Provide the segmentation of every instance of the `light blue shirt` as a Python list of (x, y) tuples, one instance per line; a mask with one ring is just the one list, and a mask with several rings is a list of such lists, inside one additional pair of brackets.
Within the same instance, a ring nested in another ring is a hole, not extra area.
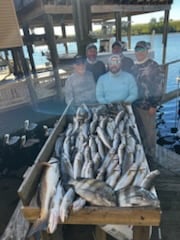
[(119, 102), (124, 102), (131, 103), (135, 100), (137, 99), (138, 95), (137, 85), (135, 80), (133, 76), (130, 74), (126, 72), (120, 70), (118, 73), (114, 74), (110, 72), (110, 71), (99, 77), (96, 88), (96, 97), (98, 102), (104, 104)]

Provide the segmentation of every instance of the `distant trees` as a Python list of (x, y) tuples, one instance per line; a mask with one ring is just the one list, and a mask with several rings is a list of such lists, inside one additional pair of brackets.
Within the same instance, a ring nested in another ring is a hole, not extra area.
[[(164, 21), (163, 17), (159, 19), (159, 21), (156, 20), (156, 18), (152, 18), (148, 24), (138, 24), (132, 25), (132, 27), (131, 32), (132, 30), (132, 35), (147, 34), (151, 34), (153, 30), (157, 33), (162, 33), (164, 28)], [(180, 21), (176, 21), (170, 20), (169, 23), (168, 32), (180, 32)]]

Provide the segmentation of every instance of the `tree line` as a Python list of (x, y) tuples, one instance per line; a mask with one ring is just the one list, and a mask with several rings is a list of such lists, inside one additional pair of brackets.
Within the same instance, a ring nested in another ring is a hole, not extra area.
[[(163, 33), (164, 26), (164, 22), (163, 18), (160, 18), (158, 22), (154, 17), (149, 23), (145, 24), (138, 24), (132, 25), (131, 30), (131, 34), (134, 35), (151, 34), (153, 30), (154, 31), (157, 33)], [(180, 32), (180, 20), (175, 21), (170, 19), (168, 27), (168, 32)], [(122, 35), (126, 35), (127, 33), (127, 26), (123, 26), (122, 29)]]

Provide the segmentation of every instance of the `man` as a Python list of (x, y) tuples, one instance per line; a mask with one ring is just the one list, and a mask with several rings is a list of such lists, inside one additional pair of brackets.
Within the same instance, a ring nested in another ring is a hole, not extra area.
[(121, 58), (122, 63), (121, 64), (121, 69), (124, 71), (131, 73), (132, 71), (132, 67), (134, 64), (132, 59), (123, 55), (123, 51), (124, 47), (122, 43), (119, 41), (115, 41), (112, 45), (112, 53), (115, 54), (119, 54)]
[(162, 95), (163, 87), (162, 89), (164, 78), (164, 74), (158, 63), (151, 59), (150, 60), (148, 52), (149, 46), (145, 41), (138, 41), (135, 47), (135, 54), (137, 61), (132, 69), (134, 75), (138, 86), (138, 99), (133, 103), (134, 107), (134, 112), (136, 119), (137, 124), (142, 141), (147, 159), (151, 161), (155, 160), (156, 133), (155, 128), (155, 120), (156, 108), (160, 103)]
[(65, 85), (65, 101), (67, 104), (71, 102), (71, 100), (73, 100), (72, 105), (74, 106), (78, 106), (83, 103), (89, 104), (93, 104), (96, 103), (96, 84), (92, 73), (88, 71), (86, 71), (85, 62), (85, 58), (81, 57), (82, 56), (77, 56), (75, 59), (74, 66), (73, 64), (74, 71), (70, 77), (66, 80)]
[(96, 45), (91, 43), (92, 44), (89, 44), (86, 48), (86, 69), (91, 72), (92, 72), (95, 80), (97, 83), (97, 81), (99, 77), (100, 76), (106, 72), (106, 68), (104, 63), (101, 61), (97, 60), (97, 49)]
[(121, 70), (121, 59), (119, 55), (112, 55), (108, 60), (108, 67), (109, 71), (103, 75), (99, 77), (96, 88), (96, 97), (98, 102), (104, 104), (114, 103), (119, 102), (132, 103), (137, 97), (137, 87), (136, 82), (133, 76), (130, 74), (126, 72)]

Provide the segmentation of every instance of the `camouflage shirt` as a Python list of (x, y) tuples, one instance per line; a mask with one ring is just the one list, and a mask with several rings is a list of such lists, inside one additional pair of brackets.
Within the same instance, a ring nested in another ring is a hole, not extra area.
[(164, 72), (163, 72), (161, 68), (154, 60), (150, 59), (148, 59), (148, 60), (141, 64), (135, 64), (132, 68), (132, 72), (135, 77), (138, 87), (138, 98), (134, 103), (134, 105), (141, 108), (145, 110), (147, 110), (151, 107), (156, 107), (160, 103), (163, 93)]

